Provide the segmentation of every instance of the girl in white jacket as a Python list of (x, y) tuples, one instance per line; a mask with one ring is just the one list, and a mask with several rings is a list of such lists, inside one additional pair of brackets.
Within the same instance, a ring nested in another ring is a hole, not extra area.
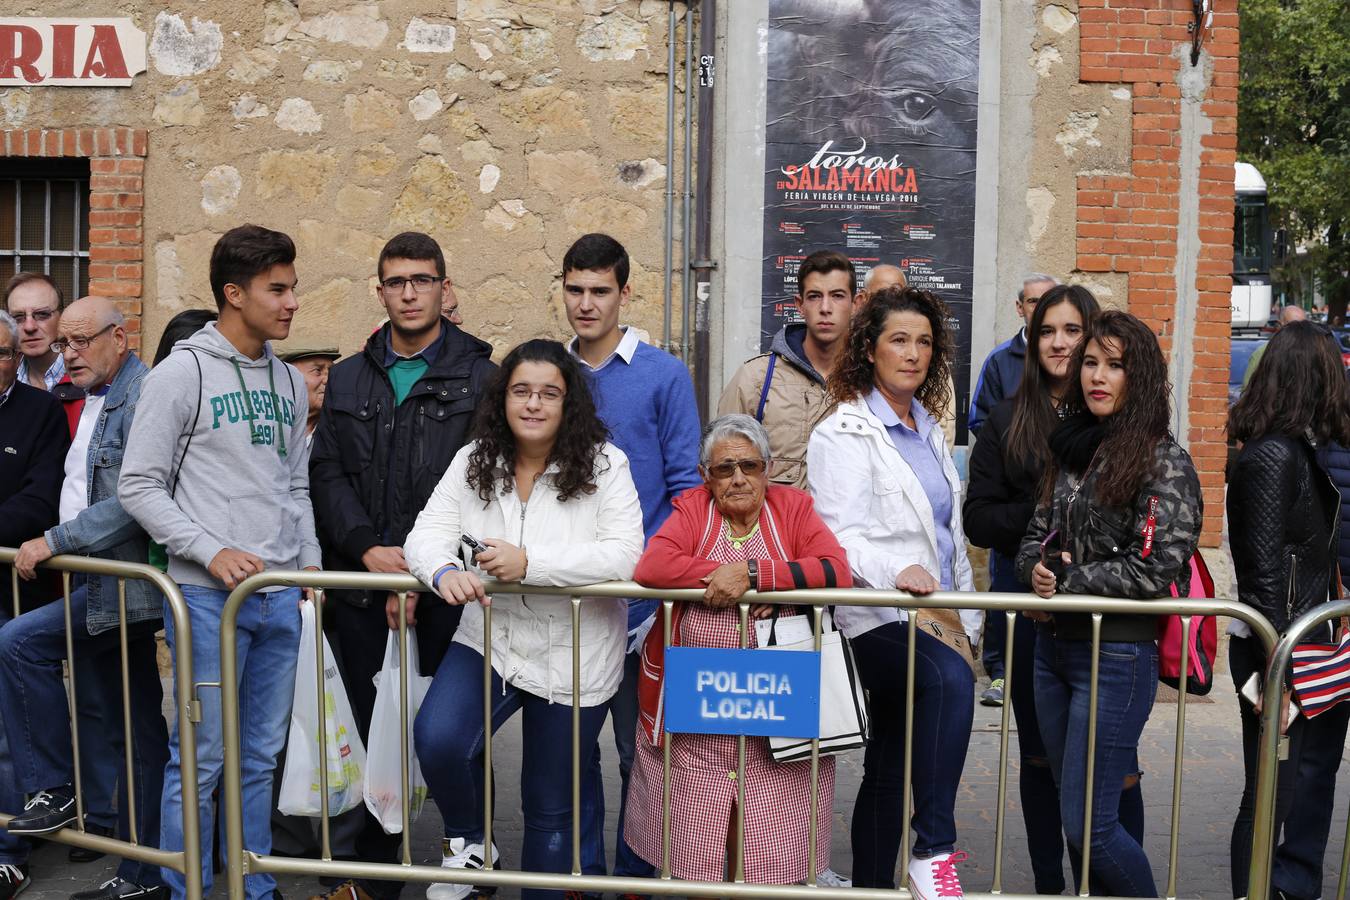
[[(848, 556), (855, 584), (916, 594), (974, 590), (961, 524), (961, 485), (939, 424), (951, 401), (948, 376), (952, 347), (945, 305), (931, 293), (913, 288), (887, 288), (875, 294), (854, 318), (847, 346), (828, 383), (839, 407), (812, 432), (808, 447), (808, 480), (819, 515), (835, 533)], [(961, 628), (943, 629), (944, 641), (921, 629), (917, 632), (912, 766), (914, 855), (906, 872), (910, 891), (921, 900), (962, 896), (956, 866), (966, 855), (957, 851), (954, 808), (973, 719), (973, 669), (966, 659), (982, 628), (979, 612), (961, 611)], [(835, 620), (852, 642), (859, 675), (869, 692), (872, 729), (852, 823), (854, 885), (892, 888), (907, 800), (903, 781), (908, 630), (894, 608), (839, 607)], [(961, 652), (949, 645), (966, 641)]]
[[(494, 730), (518, 710), (523, 710), (522, 802), (525, 830), (521, 869), (538, 872), (568, 872), (571, 841), (572, 615), (569, 597), (486, 592), (479, 573), (503, 582), (567, 586), (630, 578), (643, 545), (642, 516), (626, 456), (606, 438), (581, 370), (559, 343), (535, 339), (512, 349), (480, 403), (474, 441), (458, 452), (406, 541), (405, 553), (411, 571), (449, 603), (469, 606), (415, 720), (414, 743), (428, 786), (443, 817), (450, 847), (443, 865), (449, 868), (482, 868), (486, 857), (483, 843), (483, 606), (492, 604), (492, 685)], [(622, 599), (585, 599), (580, 626), (580, 747), (593, 747), (620, 679), (628, 624)], [(457, 900), (473, 891), (469, 885), (442, 885), (436, 896)], [(526, 900), (555, 896), (554, 892), (525, 890)], [(487, 548), (474, 553), (469, 538)]]

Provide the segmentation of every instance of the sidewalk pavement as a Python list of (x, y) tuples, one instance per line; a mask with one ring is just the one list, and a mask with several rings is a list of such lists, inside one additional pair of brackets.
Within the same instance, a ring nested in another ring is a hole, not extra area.
[[(1242, 782), (1241, 750), (1238, 736), (1236, 698), (1226, 677), (1219, 678), (1212, 696), (1187, 703), (1187, 713), (1178, 893), (1179, 897), (1229, 898), (1229, 834)], [(966, 891), (987, 891), (991, 887), (997, 794), (1000, 709), (978, 706), (957, 811), (961, 847), (971, 858), (960, 869)], [(1165, 701), (1163, 687), (1140, 747), (1147, 815), (1147, 847), (1160, 891), (1166, 891), (1176, 705)], [(493, 747), (498, 767), (496, 838), (506, 866), (518, 864), (522, 833), (518, 778), (513, 769), (520, 752), (519, 717), (501, 729)], [(63, 900), (72, 892), (91, 888), (112, 875), (115, 865), (108, 860), (86, 864), (69, 864), (65, 845), (45, 844), (33, 860), (34, 885), (24, 895), (31, 900)], [(1031, 892), (1032, 884), (1016, 781), (1016, 735), (1011, 735), (1002, 887), (1008, 892)], [(862, 754), (855, 753), (839, 757), (833, 831), (832, 868), (846, 875), (850, 870), (848, 819), (861, 774)], [(439, 865), (440, 820), (430, 803), (414, 827), (413, 855), (417, 863)], [(1337, 804), (1326, 861), (1325, 896), (1334, 896), (1347, 817), (1344, 802)], [(612, 857), (619, 785), (611, 735), (600, 738), (606, 757), (606, 796), (610, 799), (607, 844)], [(310, 879), (283, 878), (279, 887), (288, 900), (318, 893), (318, 885)], [(425, 889), (413, 885), (403, 896), (421, 898)], [(502, 900), (514, 900), (517, 891), (499, 891)], [(224, 897), (224, 888), (217, 886), (213, 896)], [(1342, 788), (1349, 775), (1342, 769)]]

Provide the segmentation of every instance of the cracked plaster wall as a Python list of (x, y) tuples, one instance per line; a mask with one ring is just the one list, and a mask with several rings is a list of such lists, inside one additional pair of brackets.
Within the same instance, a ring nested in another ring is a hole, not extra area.
[(660, 337), (662, 287), (667, 3), (656, 0), (389, 0), (354, 3), (350, 0), (147, 2), (51, 0), (10, 14), (47, 16), (128, 16), (150, 36), (150, 70), (125, 89), (40, 88), (0, 90), (0, 109), (7, 127), (42, 128), (113, 125), (147, 128), (150, 134), (145, 180), (144, 346), (153, 346), (166, 320), (184, 307), (213, 307), (206, 271), (212, 243), (228, 228), (248, 220), (286, 231), (297, 240), (301, 306), (291, 342), (338, 344), (345, 353), (356, 351), (384, 312), (373, 298), (374, 263), (384, 240), (406, 227), (428, 231), (443, 245), (469, 330), (503, 350), (523, 338), (568, 335), (558, 278), (564, 249), (585, 230), (608, 230), (627, 244), (633, 259), (634, 300), (627, 320)]

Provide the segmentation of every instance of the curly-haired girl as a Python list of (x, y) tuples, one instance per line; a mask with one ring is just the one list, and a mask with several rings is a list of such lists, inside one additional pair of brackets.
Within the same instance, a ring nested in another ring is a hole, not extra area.
[[(483, 618), (480, 605), (492, 604), (492, 686), (497, 726), (522, 709), (525, 745), (548, 750), (526, 755), (521, 774), (525, 835), (521, 868), (539, 872), (567, 872), (571, 830), (572, 617), (569, 597), (495, 593), (489, 599), (479, 572), (502, 582), (570, 586), (630, 578), (642, 548), (642, 514), (626, 456), (609, 442), (578, 364), (557, 341), (531, 340), (511, 350), (480, 401), (474, 441), (458, 452), (408, 537), (404, 551), (411, 571), (450, 604), (468, 604), (456, 635), (433, 680), (415, 722), (415, 747), (430, 791), (443, 815), (450, 848), (443, 865), (449, 868), (482, 868), (488, 856), (483, 844)], [(584, 603), (580, 623), (580, 747), (593, 747), (621, 678), (628, 618), (623, 600), (591, 598)], [(526, 890), (522, 896), (538, 899), (552, 894)], [(468, 547), (461, 566), (460, 543)]]

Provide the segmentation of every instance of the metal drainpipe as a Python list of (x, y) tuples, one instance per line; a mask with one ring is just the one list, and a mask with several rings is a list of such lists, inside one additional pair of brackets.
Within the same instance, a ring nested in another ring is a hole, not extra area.
[(672, 296), (674, 213), (674, 186), (673, 182), (675, 129), (676, 30), (677, 24), (676, 0), (670, 0), (668, 20), (668, 55), (666, 177), (667, 181), (665, 200), (663, 293), (663, 330), (662, 347), (668, 351), (671, 349), (672, 333)]
[(692, 288), (690, 264), (693, 258), (690, 244), (692, 227), (691, 216), (693, 201), (692, 168), (692, 138), (694, 93), (694, 41), (693, 36), (694, 14), (693, 3), (686, 5), (685, 20), (685, 89), (683, 147), (683, 194), (681, 251), (683, 263), (681, 267), (681, 331), (680, 358), (688, 365), (691, 360), (690, 336), (691, 332), (691, 308)]
[(710, 394), (710, 358), (709, 305), (711, 298), (711, 275), (717, 264), (710, 256), (712, 212), (713, 127), (717, 5), (716, 0), (701, 0), (699, 7), (700, 32), (699, 51), (700, 56), (697, 118), (698, 126), (697, 147), (696, 214), (693, 258), (689, 260), (687, 275), (692, 273), (696, 295), (694, 315), (694, 370), (695, 394), (704, 422), (710, 418), (713, 405)]

